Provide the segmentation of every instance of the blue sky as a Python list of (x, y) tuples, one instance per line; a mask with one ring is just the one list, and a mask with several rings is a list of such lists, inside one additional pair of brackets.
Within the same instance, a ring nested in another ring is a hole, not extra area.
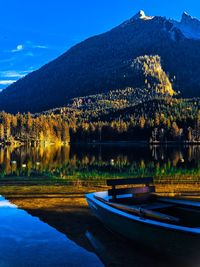
[(142, 8), (147, 15), (160, 15), (177, 19), (179, 20), (183, 11), (186, 11), (193, 16), (200, 18), (200, 4), (199, 0), (175, 0), (171, 1), (167, 0), (94, 0), (20, 0), (7, 0), (0, 2), (0, 8), (1, 12), (0, 21), (0, 89), (4, 88), (12, 82), (22, 77), (28, 73), (40, 67), (58, 56), (75, 44), (90, 36), (104, 32), (116, 26), (125, 20), (131, 17)]

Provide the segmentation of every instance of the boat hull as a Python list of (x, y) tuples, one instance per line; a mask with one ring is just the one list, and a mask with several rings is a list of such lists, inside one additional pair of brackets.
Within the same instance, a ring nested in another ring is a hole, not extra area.
[(186, 253), (195, 259), (195, 258), (199, 258), (200, 240), (200, 234), (177, 230), (177, 229), (168, 228), (166, 223), (166, 227), (160, 226), (159, 223), (152, 225), (148, 219), (140, 218), (137, 216), (124, 216), (124, 212), (119, 212), (116, 210), (95, 199), (94, 194), (88, 194), (86, 197), (89, 205), (92, 211), (96, 216), (106, 227), (115, 232), (142, 245), (161, 252), (162, 253), (170, 253), (172, 256), (183, 255)]

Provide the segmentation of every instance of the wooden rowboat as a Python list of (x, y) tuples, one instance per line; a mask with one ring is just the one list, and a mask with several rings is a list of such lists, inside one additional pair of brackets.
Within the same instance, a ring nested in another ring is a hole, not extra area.
[[(107, 185), (113, 188), (104, 192), (91, 193), (86, 195), (87, 201), (92, 211), (105, 226), (115, 232), (127, 238), (135, 241), (146, 246), (150, 246), (160, 250), (177, 252), (183, 254), (185, 252), (195, 256), (199, 254), (198, 251), (200, 248), (200, 202), (191, 201), (172, 198), (161, 197), (155, 194), (155, 189), (152, 178), (134, 178), (130, 179), (124, 179), (108, 180)], [(131, 184), (135, 187), (126, 187)], [(123, 188), (117, 188), (117, 186), (123, 186)]]

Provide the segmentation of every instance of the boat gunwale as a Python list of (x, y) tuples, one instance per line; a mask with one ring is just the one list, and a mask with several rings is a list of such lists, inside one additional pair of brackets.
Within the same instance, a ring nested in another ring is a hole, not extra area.
[[(181, 232), (193, 234), (198, 235), (200, 235), (200, 228), (195, 228), (183, 226), (180, 226), (175, 224), (171, 224), (153, 220), (147, 218), (143, 218), (136, 215), (130, 214), (113, 207), (107, 205), (94, 197), (96, 193), (88, 193), (90, 194), (86, 194), (87, 201), (88, 200), (92, 201), (102, 208), (119, 216), (134, 221), (145, 224), (145, 225), (149, 225), (157, 227), (164, 229)], [(99, 193), (106, 193), (106, 191), (102, 191), (104, 192), (96, 192)]]

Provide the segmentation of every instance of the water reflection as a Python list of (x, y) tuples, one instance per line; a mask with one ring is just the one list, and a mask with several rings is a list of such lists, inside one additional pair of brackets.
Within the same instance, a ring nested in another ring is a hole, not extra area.
[(127, 145), (119, 145), (115, 146), (109, 145), (81, 145), (74, 145), (70, 147), (68, 146), (58, 147), (54, 146), (46, 147), (23, 147), (14, 149), (10, 148), (0, 148), (0, 176), (9, 175), (52, 175), (58, 177), (66, 177), (71, 176), (81, 178), (90, 177), (95, 177), (100, 174), (105, 175), (108, 173), (121, 175), (170, 175), (176, 173), (200, 174), (200, 146), (190, 146), (186, 147), (182, 146), (174, 147), (176, 146), (153, 146)]
[(32, 216), (25, 211), (18, 208), (0, 196), (0, 266), (14, 267), (29, 266), (62, 266), (60, 267), (69, 266), (103, 266), (102, 264), (96, 255), (86, 250), (67, 238), (66, 236), (47, 224), (43, 222), (38, 218)]
[(168, 267), (199, 267), (200, 256), (198, 259), (195, 259), (189, 255), (186, 256), (185, 254), (177, 256), (172, 253), (165, 253), (165, 248), (163, 243), (163, 253), (159, 253), (149, 247), (130, 241), (124, 239), (120, 237), (115, 234), (108, 231), (107, 229), (103, 228), (101, 234), (100, 234), (94, 227), (87, 231), (86, 235), (97, 254), (105, 265), (106, 266), (129, 266), (142, 267), (146, 266), (153, 267), (157, 266)]
[[(88, 208), (76, 206), (76, 205), (67, 210), (55, 209), (38, 209), (31, 205), (27, 212), (33, 216), (31, 216), (21, 210), (21, 212), (27, 215), (16, 223), (22, 227), (27, 226), (34, 235), (34, 236), (21, 232), (16, 236), (21, 240), (19, 243), (22, 250), (27, 243), (33, 246), (32, 255), (28, 249), (28, 255), (32, 258), (36, 250), (34, 241), (44, 254), (48, 248), (50, 256), (52, 252), (51, 241), (55, 238), (55, 234), (51, 239), (52, 234), (51, 234), (52, 229), (56, 230), (56, 238), (59, 237), (60, 245), (64, 244), (60, 249), (60, 254), (57, 254), (56, 246), (55, 245), (54, 257), (60, 259), (66, 256), (68, 265), (62, 265), (65, 266), (80, 266), (78, 258), (86, 266), (99, 266), (101, 261), (105, 266), (132, 266), (139, 267), (146, 266), (153, 267), (157, 266), (168, 267), (175, 267), (179, 266), (186, 267), (197, 267), (199, 266), (192, 257), (188, 257), (178, 258), (168, 254), (167, 255), (163, 253), (162, 255), (148, 247), (142, 246), (136, 243), (127, 240), (109, 231), (92, 215)], [(45, 239), (47, 235), (49, 244), (45, 250), (42, 241), (43, 239), (43, 231), (41, 224), (46, 227), (45, 230)], [(7, 246), (2, 252), (9, 254), (7, 251), (11, 247)], [(16, 216), (16, 220), (13, 221), (12, 228), (15, 228), (15, 223), (18, 218)], [(32, 224), (24, 223), (25, 218), (26, 221), (31, 220)], [(46, 263), (45, 254), (43, 259), (45, 264), (41, 261), (44, 267)], [(99, 260), (91, 253), (91, 251), (95, 252)], [(51, 229), (51, 232), (46, 230), (48, 224)], [(13, 203), (18, 202), (17, 198), (13, 199)], [(77, 259), (74, 260), (73, 256), (77, 253)], [(42, 231), (41, 235), (38, 235), (38, 231)], [(23, 244), (24, 240), (24, 235), (26, 239), (25, 244)], [(49, 258), (49, 263), (53, 265), (50, 261), (53, 258)], [(24, 261), (24, 256), (22, 253), (21, 257)], [(35, 225), (34, 232), (32, 229), (34, 224)], [(37, 266), (37, 261), (34, 265), (29, 266)], [(163, 252), (165, 252), (164, 244), (163, 246)], [(29, 199), (33, 203), (34, 199)], [(55, 266), (59, 266), (58, 261)], [(26, 245), (25, 247), (25, 251), (27, 254)], [(62, 238), (65, 234), (66, 238)], [(83, 249), (79, 249), (81, 245)], [(67, 206), (67, 201), (64, 205)], [(27, 197), (26, 201), (28, 201), (28, 195)]]

